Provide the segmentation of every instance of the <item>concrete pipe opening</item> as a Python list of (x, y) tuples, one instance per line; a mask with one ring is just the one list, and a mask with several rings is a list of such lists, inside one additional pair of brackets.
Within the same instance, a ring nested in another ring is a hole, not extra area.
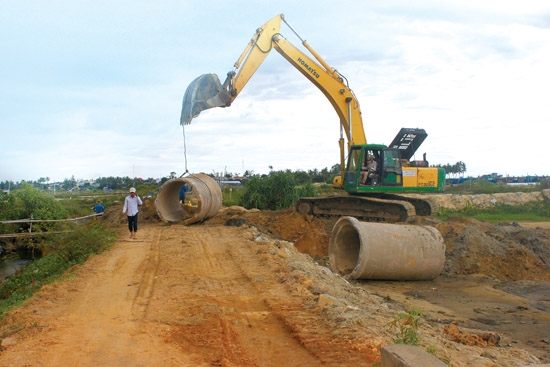
[(443, 238), (436, 228), (429, 226), (421, 226), (403, 225), (362, 222), (352, 217), (342, 217), (337, 222), (332, 231), (329, 243), (329, 259), (332, 270), (341, 275), (353, 279), (404, 280), (433, 280), (442, 272), (445, 261), (445, 246)]
[[(187, 225), (208, 219), (217, 214), (222, 205), (222, 194), (220, 186), (210, 176), (203, 174), (197, 174), (182, 178), (177, 178), (166, 181), (161, 187), (155, 202), (155, 206), (157, 213), (162, 220), (169, 223), (180, 223)], [(180, 203), (180, 191), (185, 184), (189, 190), (186, 195), (186, 199), (184, 203)]]

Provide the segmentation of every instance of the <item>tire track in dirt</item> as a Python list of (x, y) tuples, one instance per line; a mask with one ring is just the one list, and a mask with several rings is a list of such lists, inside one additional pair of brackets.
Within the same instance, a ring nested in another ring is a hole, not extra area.
[[(244, 245), (234, 238), (239, 238), (244, 242), (251, 240), (243, 237), (242, 230), (229, 227), (193, 227), (171, 226), (170, 231), (166, 230), (167, 237), (163, 242), (172, 242), (180, 231), (180, 246), (173, 248), (165, 247), (161, 255), (164, 259), (169, 256), (170, 261), (161, 260), (161, 269), (158, 275), (174, 281), (169, 284), (163, 282), (163, 287), (156, 287), (155, 292), (171, 292), (170, 306), (156, 315), (158, 321), (170, 323), (169, 338), (189, 353), (196, 356), (195, 362), (209, 365), (236, 366), (300, 366), (306, 365), (313, 367), (323, 363), (298, 342), (277, 315), (270, 310), (265, 299), (267, 292), (259, 292), (254, 282), (262, 284), (266, 287), (271, 286), (260, 278), (250, 279), (241, 269), (239, 265), (240, 259), (234, 259), (230, 248)], [(177, 320), (170, 319), (166, 312), (173, 316), (177, 315)], [(255, 255), (249, 253), (242, 255), (248, 257)]]
[[(115, 248), (109, 261), (92, 278), (78, 290), (79, 295), (73, 308), (55, 327), (62, 329), (71, 329), (71, 333), (57, 335), (55, 343), (58, 348), (49, 348), (46, 354), (49, 365), (73, 365), (86, 364), (86, 360), (90, 361), (89, 366), (98, 363), (105, 358), (122, 362), (129, 362), (122, 356), (117, 356), (117, 351), (123, 349), (124, 345), (131, 343), (129, 336), (132, 327), (125, 322), (131, 314), (131, 309), (121, 300), (131, 296), (132, 277), (126, 271), (135, 261), (139, 261), (140, 256), (125, 257), (126, 251), (120, 248)], [(111, 326), (113, 322), (119, 324), (116, 329)], [(81, 341), (77, 345), (73, 344), (74, 339)], [(99, 272), (102, 272), (106, 276), (100, 276)], [(122, 328), (123, 332), (119, 332)]]
[[(155, 281), (157, 277), (158, 269), (160, 261), (160, 242), (162, 234), (162, 230), (157, 233), (153, 233), (148, 236), (149, 237), (150, 245), (148, 245), (148, 251), (140, 266), (137, 270), (137, 273), (141, 274), (141, 279), (138, 283), (137, 293), (132, 305), (132, 313), (136, 319), (133, 320), (141, 320), (145, 317), (155, 285)], [(144, 242), (144, 251), (147, 246), (147, 242)], [(148, 233), (153, 229), (148, 229)]]
[[(14, 318), (25, 319), (29, 325), (16, 344), (4, 351), (0, 357), (0, 365), (13, 366), (77, 366), (81, 367), (112, 366), (188, 366), (192, 364), (180, 362), (186, 359), (173, 351), (172, 346), (159, 339), (153, 334), (144, 334), (140, 318), (145, 315), (154, 283), (154, 272), (159, 263), (155, 258), (155, 252), (158, 258), (158, 241), (153, 241), (156, 229), (144, 228), (140, 231), (141, 241), (117, 241), (111, 250), (101, 255), (92, 257), (82, 266), (73, 271), (73, 279), (47, 286), (23, 308), (15, 313)], [(149, 243), (153, 243), (151, 252)]]
[[(252, 282), (258, 292), (262, 293), (268, 308), (279, 320), (284, 326), (286, 332), (291, 334), (300, 344), (326, 366), (341, 366), (342, 364), (358, 366), (371, 366), (373, 362), (377, 360), (379, 353), (379, 343), (376, 338), (360, 337), (332, 322), (330, 317), (319, 306), (319, 298), (308, 289), (315, 282), (301, 271), (296, 271), (288, 267), (285, 259), (291, 256), (286, 246), (279, 241), (271, 241), (259, 235), (254, 241), (243, 242), (241, 246), (230, 246), (230, 252), (235, 259), (239, 259), (236, 263)], [(264, 286), (269, 283), (269, 287)]]

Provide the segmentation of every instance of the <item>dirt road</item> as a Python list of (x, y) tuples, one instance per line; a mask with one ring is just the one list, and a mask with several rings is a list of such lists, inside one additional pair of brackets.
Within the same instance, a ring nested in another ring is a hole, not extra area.
[(217, 226), (190, 227), (149, 225), (141, 229), (139, 241), (119, 241), (108, 253), (95, 257), (72, 272), (69, 281), (46, 287), (37, 297), (11, 316), (8, 321), (25, 330), (4, 341), (6, 348), (0, 357), (0, 364), (7, 366), (312, 366), (338, 365), (341, 360), (352, 361), (359, 366), (377, 360), (377, 347), (353, 350), (353, 343), (336, 338), (308, 295), (294, 279), (279, 255), (268, 255), (268, 242), (255, 240), (259, 235), (235, 227)]
[[(324, 267), (331, 222), (298, 216), (289, 212), (266, 213), (237, 209), (226, 209), (216, 217), (202, 224), (193, 226), (167, 225), (149, 219), (145, 211), (138, 241), (127, 240), (121, 223), (121, 239), (110, 250), (67, 273), (66, 280), (46, 287), (21, 308), (12, 312), (0, 327), (3, 336), (0, 365), (13, 366), (371, 366), (380, 360), (380, 346), (394, 342), (395, 334), (386, 327), (400, 312), (416, 308), (426, 313), (420, 332), (422, 349), (429, 349), (452, 366), (525, 366), (545, 362), (548, 357), (548, 340), (545, 331), (550, 323), (544, 281), (536, 283), (537, 293), (512, 297), (513, 289), (495, 289), (517, 283), (499, 283), (495, 276), (468, 274), (456, 264), (466, 264), (469, 270), (474, 259), (479, 268), (488, 272), (495, 267), (479, 265), (488, 254), (475, 249), (468, 239), (492, 245), (472, 223), (447, 223), (440, 228), (448, 243), (448, 266), (444, 275), (434, 282), (348, 282)], [(547, 269), (534, 260), (518, 256), (518, 250), (507, 245), (512, 252), (496, 259), (497, 264), (515, 258), (542, 280), (548, 279)], [(542, 232), (532, 242), (547, 250), (547, 232)], [(465, 260), (459, 256), (463, 245), (472, 247)], [(496, 343), (482, 336), (496, 333), (500, 340)], [(513, 235), (499, 228), (497, 235)]]

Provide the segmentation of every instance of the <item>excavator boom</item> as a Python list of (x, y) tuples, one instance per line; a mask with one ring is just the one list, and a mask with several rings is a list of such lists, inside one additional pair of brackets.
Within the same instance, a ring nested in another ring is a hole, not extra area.
[(184, 95), (181, 118), (181, 125), (187, 125), (204, 110), (216, 107), (228, 107), (236, 98), (270, 52), (274, 49), (316, 86), (317, 86), (330, 102), (338, 115), (341, 126), (346, 136), (349, 146), (356, 144), (367, 144), (362, 122), (359, 102), (345, 81), (344, 77), (333, 68), (305, 41), (301, 40), (303, 46), (312, 54), (312, 58), (292, 44), (280, 34), (280, 27), (285, 15), (280, 14), (272, 18), (257, 30), (234, 65), (234, 69), (228, 73), (223, 85), (215, 74), (204, 74), (194, 80), (188, 87)]

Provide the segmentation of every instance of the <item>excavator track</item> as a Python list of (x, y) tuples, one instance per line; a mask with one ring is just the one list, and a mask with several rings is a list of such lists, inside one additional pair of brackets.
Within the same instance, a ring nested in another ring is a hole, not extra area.
[(384, 200), (390, 200), (405, 201), (413, 205), (417, 216), (428, 216), (432, 215), (437, 214), (438, 210), (436, 203), (428, 198), (424, 197), (424, 198), (413, 197), (402, 195), (382, 193), (376, 193), (369, 196)]
[(300, 198), (295, 202), (295, 211), (304, 215), (311, 215), (321, 217), (330, 217), (351, 216), (366, 221), (387, 222), (385, 223), (407, 222), (413, 219), (416, 215), (415, 207), (411, 202), (402, 200), (384, 199), (375, 197), (355, 196), (336, 196), (323, 198), (313, 197), (308, 197)]

